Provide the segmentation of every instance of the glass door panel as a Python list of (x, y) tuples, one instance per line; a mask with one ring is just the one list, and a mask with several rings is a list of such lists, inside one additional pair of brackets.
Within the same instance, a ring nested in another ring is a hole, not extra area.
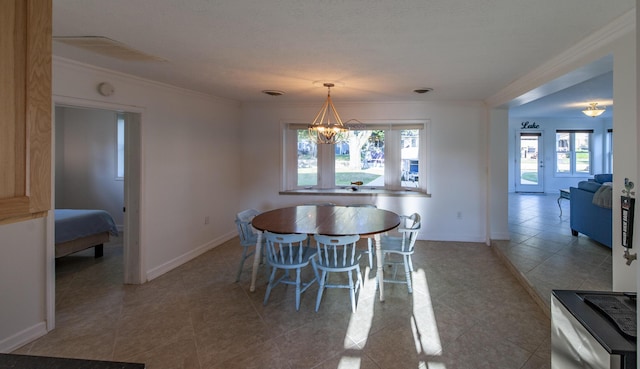
[(516, 192), (543, 192), (543, 170), (542, 138), (541, 133), (535, 132), (521, 132), (517, 141), (519, 154), (516, 161)]

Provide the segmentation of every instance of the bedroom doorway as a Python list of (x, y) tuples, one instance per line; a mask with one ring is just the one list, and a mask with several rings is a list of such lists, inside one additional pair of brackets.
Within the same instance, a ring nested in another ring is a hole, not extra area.
[[(116, 197), (113, 203), (114, 211), (119, 213), (121, 226), (124, 230), (122, 240), (123, 278), (124, 284), (139, 284), (145, 282), (143, 262), (140, 238), (140, 232), (141, 164), (141, 119), (142, 111), (140, 107), (122, 106), (78, 99), (62, 98), (54, 98), (55, 111), (59, 109), (80, 110), (87, 112), (100, 112), (120, 117), (123, 121), (124, 135), (124, 161), (124, 176), (119, 178), (123, 191), (121, 198)], [(59, 157), (63, 149), (54, 145), (53, 153), (54, 167), (60, 164)], [(114, 146), (117, 139), (116, 129), (117, 123), (113, 122), (113, 135), (109, 134), (109, 140)], [(50, 288), (55, 289), (55, 273), (50, 273)], [(60, 183), (58, 178), (54, 178), (54, 194), (56, 191), (55, 187)], [(109, 154), (109, 161), (118, 162), (114, 155)], [(56, 119), (54, 116), (54, 128), (57, 133), (57, 127)], [(48, 304), (54, 304), (51, 300)]]

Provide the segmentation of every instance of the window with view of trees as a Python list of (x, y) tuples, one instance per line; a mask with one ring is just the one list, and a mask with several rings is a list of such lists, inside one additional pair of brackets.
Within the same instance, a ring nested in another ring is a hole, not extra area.
[(592, 130), (556, 130), (556, 174), (563, 175), (574, 175), (578, 176), (591, 174), (592, 163), (591, 146), (591, 140)]
[(299, 124), (287, 124), (285, 130), (285, 152), (284, 157), (286, 190), (301, 189), (327, 189), (352, 187), (376, 189), (394, 189), (409, 188), (426, 191), (422, 167), (424, 162), (421, 158), (426, 150), (424, 130), (426, 123), (404, 124), (385, 124), (359, 125), (351, 128), (338, 144), (332, 145), (316, 144), (309, 136), (307, 125)]

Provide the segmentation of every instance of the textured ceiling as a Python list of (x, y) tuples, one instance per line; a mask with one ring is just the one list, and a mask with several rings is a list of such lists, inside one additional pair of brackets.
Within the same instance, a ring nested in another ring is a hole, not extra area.
[[(285, 91), (278, 101), (320, 101), (327, 91), (315, 85), (314, 81), (338, 81), (331, 93), (336, 102), (345, 101), (450, 100), (485, 100), (509, 84), (634, 8), (635, 0), (598, 1), (592, 0), (234, 0), (53, 0), (53, 36), (105, 36), (145, 53), (166, 60), (162, 62), (131, 62), (104, 56), (54, 41), (55, 55), (239, 101), (271, 101), (276, 98), (262, 94), (260, 90), (271, 89)], [(424, 95), (414, 94), (413, 89), (430, 86), (434, 91)]]

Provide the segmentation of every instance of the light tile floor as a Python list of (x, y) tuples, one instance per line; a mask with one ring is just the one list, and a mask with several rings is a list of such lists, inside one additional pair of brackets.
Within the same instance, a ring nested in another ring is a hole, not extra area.
[(572, 236), (569, 223), (570, 215), (570, 208), (568, 200), (561, 200), (562, 216), (557, 201), (559, 195), (551, 194), (524, 194), (510, 193), (509, 198), (509, 225), (511, 240), (495, 242), (497, 246), (495, 250), (507, 263), (515, 269), (515, 274), (532, 293), (532, 295), (548, 314), (552, 289), (573, 289), (610, 291), (612, 287), (612, 266), (611, 249), (581, 234), (577, 237)]
[(379, 303), (371, 276), (365, 272), (365, 285), (359, 297), (357, 313), (351, 314), (348, 291), (332, 289), (326, 292), (318, 313), (313, 312), (317, 287), (313, 287), (303, 294), (300, 311), (295, 312), (293, 288), (277, 285), (267, 306), (263, 305), (266, 277), (261, 271), (256, 293), (248, 293), (250, 265), (246, 265), (240, 283), (234, 283), (236, 266), (241, 252), (237, 239), (233, 239), (174, 270), (144, 285), (122, 285), (122, 247), (117, 244), (105, 246), (105, 257), (95, 260), (90, 250), (56, 261), (56, 329), (45, 336), (19, 349), (14, 353), (120, 361), (145, 362), (150, 369), (171, 368), (424, 368), (453, 369), (461, 368), (526, 369), (550, 367), (550, 323), (547, 317), (492, 249), (482, 244), (449, 242), (418, 241), (414, 258), (414, 293), (410, 296), (403, 284), (385, 284), (386, 302)]

